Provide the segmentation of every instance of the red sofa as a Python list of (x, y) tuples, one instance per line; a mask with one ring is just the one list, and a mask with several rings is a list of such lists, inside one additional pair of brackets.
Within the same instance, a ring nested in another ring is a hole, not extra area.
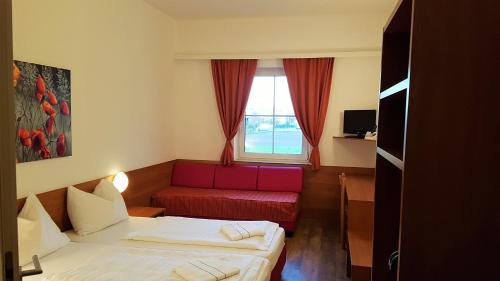
[(165, 208), (168, 215), (222, 219), (253, 220), (269, 220), (280, 224), (285, 230), (295, 231), (297, 218), (300, 210), (299, 201), (303, 183), (303, 169), (299, 167), (253, 166), (244, 166), (236, 165), (229, 167), (224, 167), (219, 165), (184, 162), (175, 163), (171, 180), (171, 186), (152, 194), (152, 206)]

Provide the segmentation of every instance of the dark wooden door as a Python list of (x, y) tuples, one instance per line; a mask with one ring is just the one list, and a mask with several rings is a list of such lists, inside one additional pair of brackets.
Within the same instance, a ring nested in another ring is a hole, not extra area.
[(445, 280), (462, 281), (478, 280), (485, 281), (500, 280), (500, 274), (498, 270), (500, 246), (500, 37), (500, 2), (492, 0), (430, 1), (415, 0), (411, 56), (410, 96), (406, 146), (400, 242), (399, 281), (441, 281)]
[(2, 0), (0, 3), (0, 161), (0, 246), (2, 273), (0, 276), (0, 281), (5, 281), (20, 280), (19, 275), (17, 243), (17, 224), (16, 220), (17, 214), (16, 196), (15, 137), (15, 123), (12, 90), (13, 85), (12, 78), (12, 11), (11, 0)]

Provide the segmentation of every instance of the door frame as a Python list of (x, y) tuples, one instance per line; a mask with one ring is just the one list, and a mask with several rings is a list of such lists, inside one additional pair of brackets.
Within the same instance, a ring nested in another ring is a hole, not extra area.
[(19, 274), (18, 255), (17, 228), (17, 212), (16, 171), (15, 140), (16, 140), (12, 76), (12, 63), (13, 59), (12, 42), (12, 0), (0, 0), (0, 111), (0, 220), (0, 262), (2, 269), (2, 274), (0, 274), (0, 281), (15, 281), (20, 280)]

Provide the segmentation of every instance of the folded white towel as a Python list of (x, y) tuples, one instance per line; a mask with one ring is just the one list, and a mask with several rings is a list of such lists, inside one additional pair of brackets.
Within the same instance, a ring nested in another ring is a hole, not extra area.
[(236, 241), (256, 236), (266, 236), (265, 226), (261, 223), (245, 222), (237, 222), (232, 224), (222, 225), (221, 230), (231, 241)]
[(179, 275), (186, 280), (191, 281), (218, 281), (227, 279), (240, 273), (240, 268), (235, 267), (228, 263), (220, 260), (214, 259), (200, 259), (196, 260), (190, 261), (174, 269), (174, 271)]

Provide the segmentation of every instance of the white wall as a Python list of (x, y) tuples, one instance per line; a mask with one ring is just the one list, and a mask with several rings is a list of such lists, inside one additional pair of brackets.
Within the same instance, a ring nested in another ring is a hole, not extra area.
[[(240, 19), (179, 21), (175, 53), (195, 57), (217, 58), (226, 56), (265, 58), (279, 55), (302, 54), (313, 56), (338, 50), (355, 50), (380, 49), (382, 30), (385, 20), (385, 15), (343, 15), (327, 17)], [(224, 144), (224, 137), (219, 118), (215, 99), (209, 59), (177, 59), (175, 63), (173, 107), (173, 116), (183, 116), (174, 123), (175, 158), (218, 160)], [(375, 143), (331, 139), (335, 135), (340, 135), (342, 130), (341, 120), (341, 112), (346, 109), (377, 109), (380, 71), (380, 57), (337, 57), (335, 63), (331, 96), (325, 128), (320, 145), (322, 165), (360, 167), (375, 167)]]
[(332, 88), (326, 120), (322, 138), (320, 142), (321, 160), (322, 165), (333, 166), (358, 167), (375, 167), (376, 146), (375, 142), (362, 141), (349, 139), (333, 139), (332, 136), (341, 136), (343, 129), (343, 111), (349, 109), (378, 109), (378, 96), (380, 76), (380, 57), (368, 57), (366, 58), (337, 58), (335, 61), (332, 84)]
[(183, 60), (175, 62), (174, 85), (174, 89), (171, 103), (176, 106), (172, 106), (172, 115), (175, 116), (174, 121), (174, 128), (172, 136), (174, 137), (175, 157), (181, 159), (218, 160), (225, 143), (225, 139), (218, 112), (211, 72), (211, 67), (208, 60)]
[(17, 0), (13, 2), (14, 50), (14, 59), (71, 69), (72, 81), (72, 125), (73, 157), (41, 161), (17, 165), (18, 197), (62, 187), (109, 175), (118, 170), (129, 170), (167, 161), (174, 158), (171, 131), (171, 122), (168, 117), (170, 103), (168, 99), (172, 89), (173, 57), (175, 23), (163, 13), (140, 0), (92, 0), (78, 1), (56, 0)]
[(220, 55), (225, 56), (229, 54), (262, 57), (269, 53), (276, 54), (298, 53), (303, 54), (336, 50), (371, 50), (380, 48), (382, 41), (381, 35), (386, 18), (385, 14), (349, 14), (347, 15), (339, 15), (308, 17), (280, 18), (255, 18), (233, 19), (190, 20), (178, 21), (178, 29), (176, 45), (176, 52), (180, 54), (207, 54), (216, 56)]

